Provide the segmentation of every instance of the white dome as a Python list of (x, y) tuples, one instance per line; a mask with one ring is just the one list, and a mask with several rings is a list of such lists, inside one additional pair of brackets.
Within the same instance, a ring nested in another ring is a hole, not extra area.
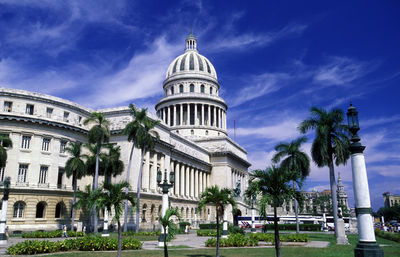
[(204, 75), (209, 76), (217, 80), (217, 76), (215, 68), (212, 64), (207, 58), (197, 52), (197, 42), (195, 37), (191, 33), (186, 39), (186, 48), (185, 53), (181, 55), (174, 59), (174, 61), (170, 64), (166, 74), (166, 79), (176, 75), (190, 74), (191, 73)]

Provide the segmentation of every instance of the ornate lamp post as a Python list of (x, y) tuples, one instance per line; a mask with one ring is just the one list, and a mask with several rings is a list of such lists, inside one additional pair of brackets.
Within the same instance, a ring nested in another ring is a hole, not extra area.
[(4, 193), (2, 201), (2, 209), (0, 213), (0, 244), (5, 244), (7, 243), (6, 226), (6, 220), (7, 212), (8, 202), (10, 187), (10, 177), (6, 177), (6, 178), (3, 183), (4, 183)]
[(251, 231), (252, 233), (256, 233), (255, 222), (255, 207), (254, 209), (255, 201), (256, 199), (254, 195), (252, 195), (251, 200), (251, 221), (252, 219)]
[[(168, 208), (169, 202), (168, 197), (168, 193), (169, 189), (173, 187), (175, 180), (175, 176), (174, 171), (171, 171), (169, 175), (170, 175), (169, 180), (170, 183), (168, 183), (167, 178), (167, 170), (165, 170), (163, 183), (161, 183), (162, 179), (162, 174), (161, 170), (157, 170), (157, 182), (158, 186), (162, 189), (162, 211), (161, 215), (164, 216)], [(161, 234), (158, 239), (158, 246), (163, 248), (164, 244), (164, 239), (168, 234), (168, 230), (164, 231), (163, 227), (161, 227)]]
[(371, 206), (368, 182), (365, 161), (363, 153), (365, 146), (361, 145), (360, 138), (357, 133), (359, 129), (358, 113), (351, 103), (347, 113), (348, 126), (352, 136), (351, 141), (350, 150), (351, 154), (352, 172), (355, 206), (358, 224), (359, 241), (354, 251), (356, 257), (367, 256), (384, 256), (382, 250), (376, 242), (373, 225), (372, 210)]

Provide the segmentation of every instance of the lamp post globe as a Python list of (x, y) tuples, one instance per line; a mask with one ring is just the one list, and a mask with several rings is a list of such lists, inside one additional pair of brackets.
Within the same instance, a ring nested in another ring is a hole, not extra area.
[(372, 256), (377, 257), (384, 256), (382, 250), (376, 242), (374, 231), (369, 189), (366, 167), (363, 152), (365, 148), (360, 142), (360, 138), (357, 133), (360, 130), (358, 117), (358, 113), (355, 107), (350, 104), (347, 113), (348, 125), (351, 136), (351, 143), (349, 149), (351, 153), (352, 174), (355, 205), (358, 227), (359, 241), (354, 251), (355, 257), (367, 257)]

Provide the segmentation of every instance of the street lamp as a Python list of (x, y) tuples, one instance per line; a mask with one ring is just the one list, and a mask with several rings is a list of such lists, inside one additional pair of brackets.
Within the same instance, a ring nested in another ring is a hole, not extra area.
[(373, 225), (372, 210), (371, 206), (368, 182), (365, 161), (363, 153), (365, 146), (361, 145), (360, 138), (357, 133), (361, 129), (359, 128), (358, 113), (351, 103), (347, 112), (348, 126), (352, 137), (350, 138), (351, 143), (349, 148), (351, 153), (352, 172), (354, 195), (356, 215), (357, 215), (359, 239), (358, 243), (355, 249), (354, 248), (355, 257), (374, 256), (381, 257), (379, 256), (384, 256), (382, 250), (376, 242)]
[(3, 183), (4, 187), (4, 192), (2, 202), (2, 209), (0, 213), (0, 244), (7, 244), (6, 225), (6, 220), (7, 212), (8, 202), (10, 187), (10, 177), (6, 177)]
[[(169, 182), (171, 183), (168, 183), (167, 176), (167, 171), (165, 168), (163, 184), (162, 182), (161, 184), (162, 178), (162, 174), (161, 170), (158, 169), (157, 174), (157, 182), (158, 186), (162, 189), (162, 214), (160, 215), (164, 216), (168, 208), (169, 203), (168, 198), (168, 192), (170, 188), (172, 188), (175, 182), (175, 175), (174, 171), (171, 171), (169, 175)], [(164, 231), (163, 227), (161, 227), (161, 234), (158, 239), (158, 246), (163, 248), (164, 244), (164, 237), (166, 237), (168, 233), (168, 231)]]
[(251, 231), (252, 233), (256, 233), (255, 222), (255, 208), (254, 208), (256, 197), (257, 196), (253, 195), (251, 197), (251, 221), (252, 219)]

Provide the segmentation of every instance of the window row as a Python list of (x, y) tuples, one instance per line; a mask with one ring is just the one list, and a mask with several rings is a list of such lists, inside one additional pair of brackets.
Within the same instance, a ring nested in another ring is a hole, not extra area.
[[(194, 84), (190, 84), (189, 86), (190, 87), (185, 89), (185, 85), (181, 84), (177, 87), (176, 93), (183, 93), (188, 92), (192, 93), (197, 92), (204, 93), (208, 93), (211, 95), (219, 93), (217, 91), (216, 89), (215, 92), (212, 86), (206, 87), (204, 84), (200, 85), (200, 89), (198, 91)], [(171, 86), (169, 89), (169, 91), (170, 92), (166, 91), (166, 95), (174, 95), (175, 93), (175, 86)]]
[[(30, 149), (31, 146), (32, 136), (28, 135), (24, 135), (22, 136), (21, 147), (23, 149)], [(50, 149), (50, 145), (51, 139), (46, 137), (42, 139), (41, 151), (49, 151)], [(60, 142), (60, 146), (59, 153), (65, 153), (67, 144), (68, 142), (65, 140), (61, 140)]]
[[(25, 183), (27, 180), (27, 174), (29, 165), (27, 164), (19, 164), (17, 180), (17, 183)], [(38, 184), (45, 184), (48, 180), (48, 174), (49, 166), (45, 166), (43, 165), (41, 166), (40, 166), (38, 182)]]
[[(25, 218), (24, 217), (26, 206), (25, 202), (21, 201), (19, 201), (14, 204), (13, 209), (13, 218), (18, 218), (20, 219)], [(35, 217), (38, 218), (45, 218), (46, 209), (47, 207), (47, 203), (42, 201), (36, 204), (36, 213)], [(55, 213), (54, 218), (61, 218), (65, 216), (66, 212), (66, 207), (64, 203), (62, 202), (58, 202), (55, 208)]]
[[(13, 108), (13, 102), (9, 101), (4, 101), (4, 109), (3, 107), (4, 112), (12, 112)], [(34, 114), (35, 106), (32, 104), (26, 104), (25, 113), (25, 114), (32, 115)], [(48, 107), (46, 109), (46, 118), (52, 118), (53, 116), (53, 114), (54, 108)], [(63, 121), (65, 122), (69, 122), (70, 113), (68, 111), (64, 111), (63, 114)], [(79, 116), (78, 119), (79, 124), (81, 124), (82, 120), (82, 116)]]

